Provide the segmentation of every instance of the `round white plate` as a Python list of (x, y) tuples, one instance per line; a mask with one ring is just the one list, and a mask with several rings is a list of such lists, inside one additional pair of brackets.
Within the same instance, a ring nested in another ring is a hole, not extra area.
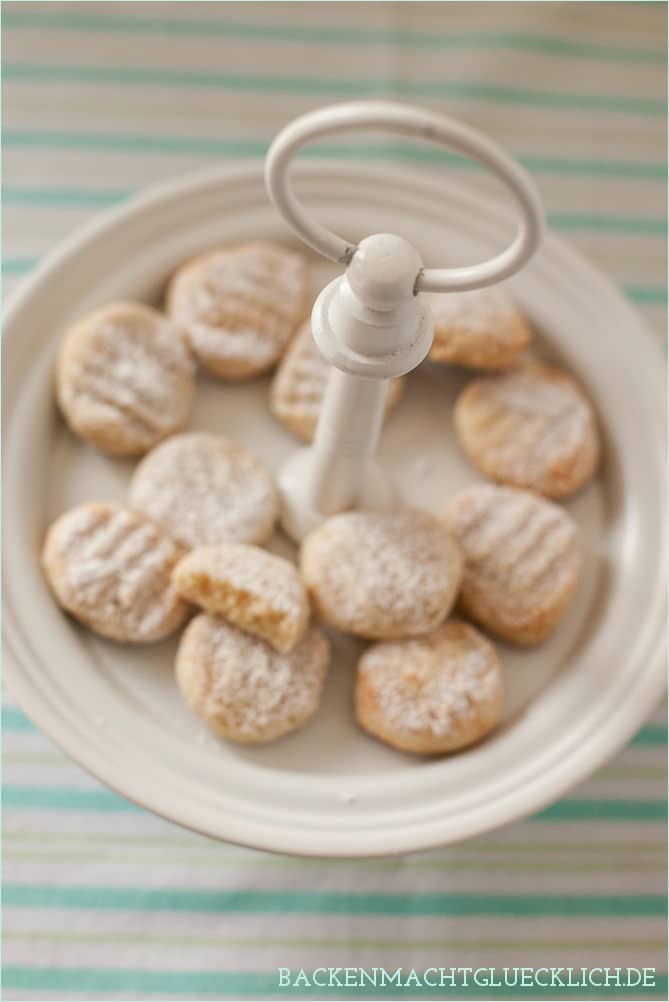
[[(56, 607), (40, 573), (37, 554), (49, 519), (77, 501), (124, 498), (133, 464), (100, 455), (68, 434), (53, 404), (52, 378), (55, 353), (63, 332), (76, 317), (117, 296), (158, 302), (167, 277), (180, 261), (208, 246), (256, 237), (291, 239), (267, 202), (260, 166), (242, 171), (214, 171), (162, 187), (99, 219), (49, 256), (12, 303), (5, 320), (5, 602), (6, 676), (13, 693), (33, 720), (75, 759), (119, 793), (170, 819), (213, 836), (271, 850), (314, 855), (351, 856), (410, 851), (463, 839), (529, 814), (561, 796), (625, 744), (658, 702), (664, 687), (664, 363), (659, 346), (608, 281), (565, 244), (550, 235), (536, 261), (510, 285), (538, 331), (539, 350), (567, 364), (587, 386), (599, 413), (606, 450), (599, 479), (567, 504), (583, 531), (588, 558), (580, 590), (556, 636), (532, 652), (500, 645), (507, 691), (505, 722), (489, 740), (459, 755), (429, 761), (412, 759), (383, 746), (356, 729), (350, 707), (357, 643), (339, 638), (322, 708), (305, 729), (269, 747), (242, 748), (211, 738), (181, 703), (172, 675), (175, 641), (146, 648), (128, 648), (101, 641), (78, 627)], [(295, 168), (300, 193), (326, 223), (355, 240), (375, 231), (396, 231), (417, 244), (427, 264), (468, 263), (501, 246), (511, 224), (507, 212), (447, 183), (397, 171), (310, 164)], [(449, 416), (455, 395), (467, 377), (462, 372), (425, 364), (409, 378), (406, 396), (385, 427), (380, 455), (408, 503), (437, 509), (460, 487), (479, 479), (459, 455)], [(201, 379), (191, 426), (220, 431), (249, 445), (275, 469), (297, 444), (267, 411), (267, 379), (235, 386)], [(314, 262), (317, 287), (333, 273)], [(277, 536), (275, 547), (290, 550), (289, 542)]]

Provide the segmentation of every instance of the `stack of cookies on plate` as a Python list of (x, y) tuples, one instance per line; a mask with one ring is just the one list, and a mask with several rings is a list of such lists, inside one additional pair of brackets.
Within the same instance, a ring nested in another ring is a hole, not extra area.
[[(176, 656), (176, 681), (190, 708), (222, 738), (245, 743), (269, 742), (301, 727), (318, 709), (330, 659), (326, 630), (339, 630), (371, 642), (358, 661), (354, 713), (362, 728), (391, 746), (421, 754), (453, 752), (485, 737), (501, 718), (503, 695), (500, 663), (489, 635), (522, 646), (540, 643), (558, 626), (576, 588), (582, 559), (577, 529), (567, 512), (550, 500), (569, 496), (595, 475), (600, 443), (591, 405), (577, 383), (560, 369), (526, 358), (532, 331), (503, 289), (431, 297), (437, 326), (429, 364), (454, 364), (488, 371), (468, 384), (455, 404), (455, 425), (463, 451), (477, 469), (495, 483), (474, 485), (447, 501), (441, 511), (345, 512), (328, 519), (303, 542), (297, 565), (264, 549), (275, 529), (279, 504), (271, 473), (246, 447), (219, 435), (187, 431), (198, 365), (223, 382), (253, 379), (278, 366), (268, 393), (270, 410), (291, 432), (308, 441), (314, 436), (328, 372), (309, 331), (310, 279), (303, 256), (278, 244), (257, 242), (209, 251), (182, 265), (169, 282), (163, 313), (139, 303), (114, 303), (80, 320), (63, 338), (57, 373), (57, 398), (70, 429), (95, 447), (115, 456), (144, 456), (133, 473), (126, 507), (96, 500), (66, 512), (49, 529), (41, 556), (46, 575), (60, 606), (100, 635), (119, 642), (146, 643), (163, 639), (187, 623)], [(388, 395), (388, 412), (399, 402), (403, 381), (395, 380)]]

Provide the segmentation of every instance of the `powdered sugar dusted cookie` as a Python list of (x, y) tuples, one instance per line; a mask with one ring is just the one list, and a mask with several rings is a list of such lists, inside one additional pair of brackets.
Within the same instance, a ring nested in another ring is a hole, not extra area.
[(88, 503), (73, 509), (60, 516), (49, 529), (42, 552), (42, 563), (49, 583), (60, 605), (87, 626), (104, 637), (123, 642), (151, 642), (166, 636), (178, 628), (188, 615), (189, 608), (171, 585), (171, 572), (182, 552), (175, 542), (144, 516), (107, 503)]
[(499, 482), (527, 488), (549, 497), (564, 497), (576, 491), (594, 475), (600, 455), (600, 442), (593, 410), (583, 391), (569, 375), (552, 366), (535, 363), (501, 375), (476, 379), (465, 388), (455, 404), (455, 425), (463, 449), (473, 464), (486, 475)]
[(529, 325), (508, 294), (498, 286), (485, 289), (430, 295), (430, 303), (435, 319), (435, 333), (430, 355), (431, 360), (484, 369), (497, 369), (510, 366), (530, 343), (532, 335)]
[(222, 737), (241, 743), (266, 743), (298, 729), (315, 713), (318, 707), (329, 663), (330, 652), (327, 640), (318, 629), (311, 627), (290, 653), (279, 653), (268, 644), (211, 615), (201, 614), (194, 619), (183, 634), (176, 659), (176, 678), (183, 696), (194, 712)]
[(359, 662), (355, 693), (355, 711), (358, 722), (369, 733), (398, 749), (419, 754), (436, 754), (456, 751), (481, 739), (495, 727), (501, 717), (503, 696), (501, 671), (494, 647), (486, 638), (470, 625), (454, 619), (448, 621), (436, 630), (419, 638), (373, 644), (362, 656)]
[(309, 604), (305, 588), (295, 566), (289, 561), (257, 547), (238, 543), (229, 543), (195, 549), (178, 563), (173, 573), (172, 581), (179, 594), (213, 614), (217, 614), (247, 632), (261, 637), (278, 650), (284, 652), (291, 650), (303, 635), (309, 619)]
[(146, 456), (138, 466), (131, 482), (130, 495), (131, 506), (147, 515), (159, 523), (187, 548), (214, 545), (227, 541), (262, 543), (271, 535), (278, 512), (278, 499), (272, 478), (263, 464), (248, 450), (224, 437), (201, 432), (193, 432), (172, 437)]
[(531, 493), (517, 489), (482, 485), (468, 488), (453, 499), (444, 512), (444, 522), (460, 544), (465, 560), (464, 575), (459, 600), (462, 611), (490, 631), (514, 643), (529, 645), (540, 643), (553, 631), (565, 612), (576, 588), (581, 564), (581, 552), (577, 527), (564, 509)]
[(301, 255), (279, 244), (268, 242), (254, 242), (209, 251), (184, 264), (174, 275), (168, 287), (166, 303), (169, 315), (184, 331), (198, 360), (205, 369), (222, 379), (239, 380), (251, 378), (271, 368), (281, 356), (296, 328), (306, 314), (309, 303), (309, 276), (306, 261)]
[[(270, 388), (270, 408), (275, 417), (291, 431), (305, 441), (311, 441), (315, 432), (331, 367), (320, 353), (312, 337), (310, 321), (306, 321), (294, 337), (277, 370)], [(386, 405), (386, 416), (394, 407), (401, 397), (403, 382), (400, 378), (390, 381)]]
[(149, 307), (136, 303), (114, 303), (100, 309), (78, 321), (66, 334), (60, 352), (57, 374), (57, 393), (60, 407), (70, 428), (99, 449), (118, 455), (132, 455), (144, 453), (159, 441), (185, 425), (190, 414), (194, 388), (194, 365), (183, 337), (166, 317)]
[(390, 512), (345, 512), (329, 519), (311, 533), (303, 543), (301, 554), (302, 574), (317, 611), (326, 622), (340, 629), (363, 637), (384, 639), (417, 635), (431, 630), (443, 620), (454, 602), (461, 579), (462, 560), (458, 546), (442, 525), (427, 513), (411, 510), (399, 510)]

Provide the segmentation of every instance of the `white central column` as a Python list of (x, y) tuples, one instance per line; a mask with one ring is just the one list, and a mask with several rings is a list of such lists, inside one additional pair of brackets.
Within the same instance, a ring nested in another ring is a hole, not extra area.
[(361, 241), (344, 274), (328, 285), (319, 295), (312, 313), (312, 330), (318, 348), (332, 367), (313, 445), (293, 456), (279, 473), (283, 527), (293, 538), (300, 539), (327, 516), (353, 507), (382, 508), (391, 505), (394, 495), (391, 485), (373, 460), (385, 411), (389, 380), (408, 372), (421, 362), (430, 349), (433, 333), (433, 318), (423, 299), (414, 292), (422, 264), (416, 250), (402, 238), (388, 234), (378, 234)]

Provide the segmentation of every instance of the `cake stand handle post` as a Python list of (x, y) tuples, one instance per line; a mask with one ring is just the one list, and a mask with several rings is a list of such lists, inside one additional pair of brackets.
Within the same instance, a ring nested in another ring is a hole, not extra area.
[(384, 415), (390, 379), (410, 371), (427, 355), (433, 339), (433, 318), (422, 297), (415, 294), (415, 285), (423, 265), (415, 249), (402, 238), (391, 234), (376, 234), (362, 240), (346, 271), (320, 292), (312, 312), (312, 334), (322, 355), (332, 365), (313, 445), (291, 457), (279, 474), (283, 526), (292, 538), (301, 539), (326, 516), (354, 507), (380, 509), (394, 505), (395, 496), (391, 484), (373, 461)]
[(372, 380), (333, 368), (330, 374), (313, 445), (309, 490), (310, 504), (319, 512), (328, 515), (353, 507), (363, 492), (365, 475), (374, 457), (381, 429), (389, 385), (386, 379)]
[[(345, 266), (345, 273), (320, 292), (312, 314), (312, 331), (320, 352), (333, 367), (313, 446), (292, 456), (279, 474), (283, 526), (294, 539), (301, 539), (327, 515), (353, 506), (379, 508), (392, 504), (393, 489), (372, 461), (383, 417), (389, 379), (405, 374), (418, 365), (430, 350), (434, 321), (420, 292), (443, 292), (479, 288), (505, 279), (525, 264), (538, 247), (543, 229), (543, 212), (538, 193), (524, 169), (490, 139), (462, 123), (423, 109), (378, 100), (344, 103), (311, 112), (288, 124), (274, 140), (266, 157), (265, 177), (268, 193), (278, 211), (305, 243), (327, 258)], [(424, 268), (416, 249), (399, 236), (380, 232), (355, 244), (330, 231), (309, 215), (295, 196), (289, 180), (289, 166), (296, 153), (310, 141), (348, 130), (382, 129), (436, 143), (481, 162), (505, 184), (521, 210), (516, 235), (505, 249), (486, 261), (457, 268)]]

